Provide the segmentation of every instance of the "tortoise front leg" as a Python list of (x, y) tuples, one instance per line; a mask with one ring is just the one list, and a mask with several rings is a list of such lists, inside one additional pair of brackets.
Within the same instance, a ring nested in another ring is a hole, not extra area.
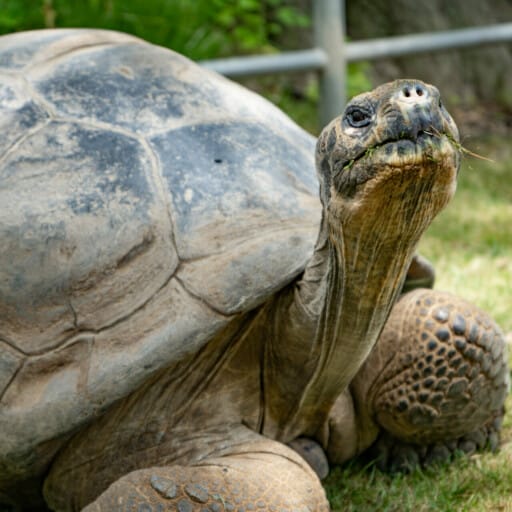
[(498, 436), (509, 380), (503, 335), (492, 319), (474, 306), (456, 297), (437, 291), (418, 289), (403, 296), (396, 305), (375, 348), (352, 384), (351, 391), (358, 417), (358, 434), (364, 424), (377, 425), (381, 430), (380, 438), (374, 447), (374, 454), (380, 457), (382, 466), (392, 469), (402, 469), (418, 463), (424, 464), (443, 458), (448, 458), (456, 450), (470, 452), (486, 446), (495, 449), (498, 443)]
[(253, 442), (235, 447), (228, 455), (208, 459), (190, 466), (155, 467), (134, 471), (116, 481), (92, 503), (85, 508), (83, 512), (161, 512), (174, 509), (180, 512), (233, 511), (304, 511), (327, 512), (329, 508), (322, 486), (313, 471), (295, 452), (284, 445), (261, 437)]

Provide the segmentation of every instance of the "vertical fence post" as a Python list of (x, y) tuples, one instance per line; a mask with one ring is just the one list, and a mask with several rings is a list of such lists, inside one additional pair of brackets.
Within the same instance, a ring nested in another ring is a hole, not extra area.
[(313, 5), (314, 35), (316, 46), (324, 51), (328, 59), (325, 69), (320, 74), (320, 102), (319, 109), (320, 120), (322, 127), (342, 112), (346, 99), (346, 63), (344, 55), (344, 17), (345, 11), (344, 0), (314, 0)]

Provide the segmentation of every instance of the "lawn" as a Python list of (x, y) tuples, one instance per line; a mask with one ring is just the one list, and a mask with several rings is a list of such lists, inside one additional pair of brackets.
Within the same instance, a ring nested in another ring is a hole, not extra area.
[[(437, 272), (436, 288), (456, 293), (471, 301), (492, 314), (505, 333), (512, 333), (512, 176), (512, 150), (508, 140), (494, 138), (483, 142), (466, 143), (471, 150), (495, 160), (490, 162), (466, 156), (463, 161), (457, 194), (447, 209), (436, 219), (422, 241), (420, 251), (435, 263)], [(358, 461), (332, 471), (325, 484), (333, 511), (381, 512), (388, 511), (404, 512), (512, 511), (512, 395), (507, 400), (508, 411), (502, 433), (502, 448), (498, 454), (483, 453), (470, 457), (462, 456), (450, 464), (419, 470), (409, 475), (390, 476), (379, 471), (372, 465), (365, 467)]]

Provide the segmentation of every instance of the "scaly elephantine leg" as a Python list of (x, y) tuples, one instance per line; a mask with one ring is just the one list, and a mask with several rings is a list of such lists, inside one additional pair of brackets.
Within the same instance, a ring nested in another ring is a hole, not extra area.
[(331, 461), (340, 462), (365, 449), (381, 433), (372, 454), (379, 457), (381, 466), (390, 469), (404, 469), (417, 464), (426, 464), (450, 456), (456, 449), (469, 452), (486, 447), (494, 449), (498, 446), (498, 434), (503, 414), (503, 406), (509, 383), (503, 335), (494, 322), (484, 313), (459, 298), (437, 291), (418, 289), (403, 296), (396, 304), (377, 344), (350, 387), (350, 394), (344, 393), (336, 403), (331, 413), (327, 452)]
[(209, 458), (190, 466), (153, 467), (134, 471), (116, 481), (92, 503), (85, 508), (83, 512), (160, 512), (171, 510), (186, 512), (248, 511), (252, 510), (275, 511), (328, 512), (329, 508), (323, 489), (316, 475), (310, 468), (294, 451), (282, 444), (255, 435), (255, 441), (235, 447), (228, 455)]

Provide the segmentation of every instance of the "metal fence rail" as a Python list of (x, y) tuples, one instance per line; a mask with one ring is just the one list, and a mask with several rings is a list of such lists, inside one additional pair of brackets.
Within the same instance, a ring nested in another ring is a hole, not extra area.
[(346, 67), (348, 62), (370, 60), (450, 49), (501, 43), (512, 41), (512, 23), (503, 23), (489, 26), (419, 34), (361, 41), (344, 42), (344, 0), (316, 0), (313, 4), (313, 22), (315, 38), (315, 48), (299, 51), (286, 52), (278, 54), (217, 59), (200, 62), (203, 66), (233, 78), (247, 76), (302, 71), (317, 71), (320, 75), (320, 119), (323, 125), (337, 115), (342, 110), (346, 100)]

